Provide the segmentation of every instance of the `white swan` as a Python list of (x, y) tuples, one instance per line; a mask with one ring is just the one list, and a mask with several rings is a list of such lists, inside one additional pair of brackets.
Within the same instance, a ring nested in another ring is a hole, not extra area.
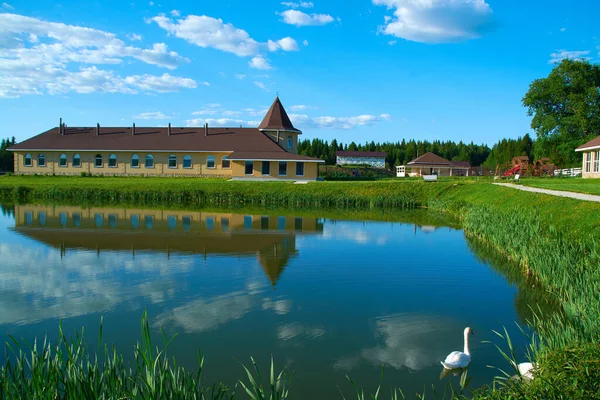
[(445, 361), (440, 361), (444, 368), (449, 369), (465, 368), (470, 364), (471, 358), (469, 348), (469, 344), (468, 340), (470, 334), (474, 334), (473, 330), (468, 326), (464, 331), (464, 352), (454, 351), (447, 356)]

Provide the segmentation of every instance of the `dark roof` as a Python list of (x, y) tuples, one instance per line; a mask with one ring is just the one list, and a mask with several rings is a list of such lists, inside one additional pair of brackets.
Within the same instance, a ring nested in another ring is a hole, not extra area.
[(131, 127), (100, 127), (98, 136), (95, 127), (65, 127), (65, 134), (61, 136), (60, 129), (56, 127), (13, 146), (9, 150), (49, 150), (136, 151), (242, 151), (246, 152), (267, 151), (286, 153), (283, 149), (267, 136), (255, 128), (209, 128), (206, 136), (204, 127), (171, 127), (171, 135), (168, 135), (168, 128), (162, 127), (136, 127), (134, 136)]
[(283, 151), (255, 151), (251, 152), (245, 151), (236, 151), (228, 156), (228, 159), (233, 160), (257, 160), (292, 161), (302, 161), (325, 162), (319, 159), (301, 155), (290, 153)]
[(375, 152), (353, 151), (336, 151), (336, 156), (357, 157), (386, 157), (388, 153), (384, 152)]
[(285, 110), (278, 97), (274, 101), (263, 120), (257, 129), (264, 130), (274, 130), (289, 131), (301, 133), (302, 132), (294, 127)]
[(435, 165), (449, 165), (453, 164), (449, 161), (433, 153), (429, 152), (409, 162), (408, 165), (420, 164)]
[(468, 161), (452, 161), (451, 164), (455, 167), (467, 168), (471, 168), (470, 162)]
[(599, 136), (580, 146), (575, 150), (577, 151), (581, 151), (589, 149), (599, 148), (600, 146), (600, 136)]

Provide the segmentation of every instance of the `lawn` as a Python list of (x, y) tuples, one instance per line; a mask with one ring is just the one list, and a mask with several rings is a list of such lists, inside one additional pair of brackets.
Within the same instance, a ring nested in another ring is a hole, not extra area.
[(600, 179), (567, 178), (526, 178), (521, 179), (521, 183), (528, 186), (545, 189), (567, 191), (589, 194), (596, 195), (600, 195)]

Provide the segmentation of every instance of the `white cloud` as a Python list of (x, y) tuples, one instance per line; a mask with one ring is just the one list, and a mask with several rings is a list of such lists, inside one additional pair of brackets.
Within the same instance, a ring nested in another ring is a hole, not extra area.
[(5, 2), (1, 4), (2, 8), (9, 10), (14, 10), (14, 7), (9, 4)]
[(310, 117), (304, 114), (289, 114), (290, 118), (295, 125), (301, 126), (305, 129), (313, 128), (320, 129), (342, 129), (346, 130), (354, 128), (358, 126), (365, 126), (372, 125), (377, 122), (388, 120), (390, 119), (390, 114), (382, 114), (378, 116), (374, 115), (361, 115), (349, 117), (334, 117), (330, 116)]
[(282, 5), (291, 8), (313, 8), (314, 6), (315, 5), (311, 2), (305, 2), (301, 1), (303, 2), (281, 2)]
[(249, 66), (252, 68), (263, 70), (268, 70), (272, 69), (272, 67), (269, 62), (269, 60), (261, 56), (257, 56), (252, 58), (249, 62)]
[(280, 49), (284, 51), (296, 51), (300, 49), (297, 43), (292, 37), (286, 37), (276, 41), (269, 40), (267, 43), (267, 47), (271, 52), (276, 51)]
[(280, 326), (277, 330), (277, 336), (279, 340), (287, 341), (298, 338), (304, 337), (308, 339), (319, 339), (323, 337), (326, 333), (325, 329), (321, 326), (308, 326), (295, 322), (294, 323), (290, 323)]
[(292, 111), (299, 111), (311, 109), (316, 109), (318, 108), (314, 106), (304, 105), (293, 105), (289, 107)]
[(307, 14), (301, 11), (290, 9), (281, 13), (284, 22), (288, 24), (298, 26), (324, 25), (333, 22), (334, 18), (330, 15), (326, 14)]
[(237, 74), (235, 75), (236, 79), (241, 80), (245, 79), (246, 75), (242, 74)]
[(192, 115), (215, 115), (219, 113), (221, 105), (217, 103), (211, 103), (206, 105), (201, 109), (192, 113)]
[(127, 38), (132, 41), (141, 41), (142, 39), (142, 35), (134, 33), (132, 33), (127, 35)]
[(242, 110), (247, 113), (250, 116), (256, 117), (257, 116), (261, 117), (265, 116), (268, 111), (268, 108), (257, 109), (251, 108), (246, 108)]
[(162, 120), (169, 119), (170, 117), (159, 111), (155, 111), (153, 112), (145, 112), (141, 113), (138, 115), (133, 116), (133, 119), (154, 120)]
[(264, 91), (269, 91), (269, 90), (265, 85), (263, 82), (258, 81), (254, 81), (254, 85), (255, 85), (261, 89), (266, 90)]
[(241, 111), (227, 110), (223, 110), (221, 113), (222, 116), (227, 117), (238, 116), (242, 114), (242, 112)]
[(306, 40), (304, 40), (303, 43), (304, 46), (308, 46), (309, 44), (310, 43)]
[(255, 127), (259, 125), (260, 121), (249, 121), (240, 119), (226, 118), (197, 118), (195, 119), (186, 120), (185, 123), (187, 127), (203, 126), (207, 122), (209, 126), (230, 127), (236, 127), (240, 126), (247, 127)]
[(398, 42), (395, 40), (390, 40), (389, 42), (388, 40), (388, 45), (392, 46), (396, 44)]
[[(196, 87), (196, 82), (190, 79), (174, 77), (170, 75), (157, 76), (145, 75), (141, 77), (135, 75), (123, 78), (114, 71), (97, 69), (96, 64), (121, 64), (126, 57), (134, 58), (148, 64), (173, 69), (189, 60), (168, 49), (164, 43), (154, 43), (152, 48), (146, 49), (126, 45), (112, 33), (84, 27), (46, 21), (14, 14), (0, 14), (0, 24), (3, 28), (0, 39), (4, 45), (0, 50), (0, 97), (17, 97), (24, 94), (61, 93), (72, 91), (82, 93), (97, 92), (113, 92), (134, 93), (140, 90), (147, 91), (170, 91), (179, 87)], [(6, 37), (18, 39), (13, 41), (6, 41)]]
[(566, 29), (568, 28), (564, 27), (559, 30), (562, 32), (564, 32), (568, 30)]
[(386, 34), (412, 41), (427, 43), (435, 43), (454, 42), (478, 38), (490, 27), (493, 14), (493, 10), (484, 0), (372, 0), (374, 5), (382, 5), (394, 10), (392, 18), (386, 18), (384, 25), (380, 27), (380, 32)]
[(551, 53), (549, 62), (550, 64), (559, 63), (564, 59), (589, 59), (590, 51), (574, 51), (560, 50), (556, 52)]
[(179, 17), (180, 15), (180, 11), (175, 9), (169, 12), (170, 15), (174, 17)]

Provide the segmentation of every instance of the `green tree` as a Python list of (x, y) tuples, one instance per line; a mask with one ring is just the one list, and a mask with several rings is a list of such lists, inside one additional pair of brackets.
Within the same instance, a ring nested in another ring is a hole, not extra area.
[(0, 172), (14, 172), (14, 157), (13, 153), (6, 150), (13, 145), (17, 143), (14, 137), (10, 138), (4, 139), (0, 142)]
[(529, 90), (523, 99), (523, 105), (528, 108), (528, 113), (532, 118), (531, 127), (536, 132), (537, 138), (533, 147), (536, 158), (547, 156), (555, 163), (562, 166), (578, 165), (581, 158), (580, 154), (574, 152), (575, 148), (598, 135), (600, 131), (600, 65), (581, 60), (572, 60), (566, 59), (556, 65), (548, 77), (535, 80), (530, 86)]

